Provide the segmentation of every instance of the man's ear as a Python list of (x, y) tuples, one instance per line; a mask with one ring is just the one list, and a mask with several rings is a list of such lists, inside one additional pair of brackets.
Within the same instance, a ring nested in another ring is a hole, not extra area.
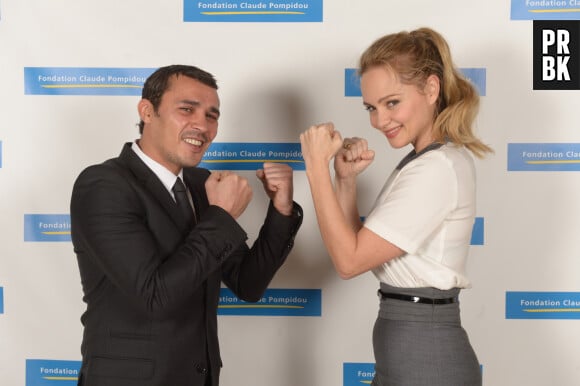
[(146, 123), (150, 122), (151, 118), (151, 117), (154, 113), (153, 105), (152, 104), (149, 100), (145, 99), (141, 99), (138, 104), (138, 112), (140, 117), (142, 121)]
[(436, 103), (439, 96), (440, 88), (440, 78), (435, 75), (430, 75), (427, 79), (424, 91), (428, 98), (428, 101), (432, 104)]

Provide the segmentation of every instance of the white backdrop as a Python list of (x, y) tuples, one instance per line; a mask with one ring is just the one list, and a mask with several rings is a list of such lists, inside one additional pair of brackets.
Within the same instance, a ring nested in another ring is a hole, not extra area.
[[(427, 25), (446, 36), (458, 67), (485, 68), (487, 80), (476, 131), (495, 149), (495, 154), (478, 163), (478, 216), (485, 219), (484, 245), (472, 246), (467, 270), (474, 287), (461, 294), (463, 320), (482, 365), (485, 386), (571, 386), (580, 385), (580, 326), (575, 319), (506, 319), (506, 291), (579, 291), (580, 283), (579, 205), (580, 177), (574, 172), (512, 172), (507, 169), (507, 143), (580, 143), (578, 107), (580, 100), (578, 91), (532, 91), (532, 21), (510, 20), (509, 0), (472, 1), (458, 0), (438, 1), (326, 0), (322, 23), (183, 23), (183, 1), (132, 0), (91, 2), (75, 0), (0, 0), (0, 225), (0, 286), (4, 290), (0, 316), (0, 385), (26, 386), (26, 359), (80, 360), (81, 316), (84, 308), (75, 257), (70, 242), (27, 242), (23, 240), (24, 215), (39, 213), (68, 214), (72, 182), (83, 168), (119, 154), (122, 143), (137, 138), (137, 96), (49, 96), (24, 94), (23, 67), (121, 67), (152, 68), (174, 63), (193, 64), (214, 73), (219, 81), (222, 113), (218, 142), (297, 142), (299, 133), (314, 123), (332, 120), (344, 136), (365, 136), (379, 155), (361, 179), (360, 204), (363, 215), (368, 210), (389, 171), (409, 149), (394, 150), (371, 128), (359, 98), (344, 97), (344, 69), (355, 67), (358, 56), (373, 40), (384, 34)], [(370, 273), (342, 282), (334, 271), (320, 239), (304, 172), (295, 172), (295, 196), (305, 209), (305, 220), (292, 254), (272, 283), (272, 288), (313, 288), (322, 290), (322, 317), (219, 316), (223, 361), (222, 384), (262, 386), (342, 386), (344, 362), (372, 363), (371, 332), (378, 306), (375, 279)], [(253, 172), (240, 172), (249, 178), (255, 189), (254, 201), (240, 220), (253, 238), (257, 232), (256, 218), (261, 218), (267, 201)]]

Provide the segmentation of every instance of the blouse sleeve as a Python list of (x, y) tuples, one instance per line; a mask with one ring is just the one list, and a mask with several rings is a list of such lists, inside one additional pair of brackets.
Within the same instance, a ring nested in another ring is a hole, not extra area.
[(390, 184), (383, 189), (370, 213), (365, 221), (365, 227), (408, 253), (416, 253), (424, 243), (443, 222), (446, 217), (457, 204), (457, 176), (451, 163), (443, 156), (437, 152), (429, 152), (404, 166), (402, 170), (390, 179)]

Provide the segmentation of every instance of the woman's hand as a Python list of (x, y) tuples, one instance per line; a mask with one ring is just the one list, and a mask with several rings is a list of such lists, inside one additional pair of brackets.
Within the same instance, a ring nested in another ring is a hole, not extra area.
[(342, 138), (339, 132), (334, 129), (334, 124), (330, 122), (312, 126), (300, 135), (302, 153), (306, 166), (307, 171), (315, 166), (328, 165), (331, 160), (341, 148), (342, 144)]
[(354, 178), (368, 167), (373, 162), (375, 154), (373, 150), (368, 149), (368, 144), (366, 140), (362, 138), (355, 137), (344, 139), (341, 147), (338, 151), (334, 160), (334, 167), (337, 178), (342, 179)]

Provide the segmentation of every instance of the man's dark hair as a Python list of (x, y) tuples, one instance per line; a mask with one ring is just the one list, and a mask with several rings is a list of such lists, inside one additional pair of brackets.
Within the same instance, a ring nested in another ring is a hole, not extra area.
[[(173, 76), (180, 76), (182, 75), (194, 79), (208, 86), (217, 90), (218, 88), (217, 83), (213, 75), (195, 66), (183, 65), (169, 65), (158, 69), (146, 79), (142, 92), (142, 98), (150, 101), (153, 106), (154, 112), (157, 113), (163, 95), (167, 90), (169, 86), (170, 80)], [(144, 125), (142, 119), (139, 123), (139, 130), (142, 135)]]

